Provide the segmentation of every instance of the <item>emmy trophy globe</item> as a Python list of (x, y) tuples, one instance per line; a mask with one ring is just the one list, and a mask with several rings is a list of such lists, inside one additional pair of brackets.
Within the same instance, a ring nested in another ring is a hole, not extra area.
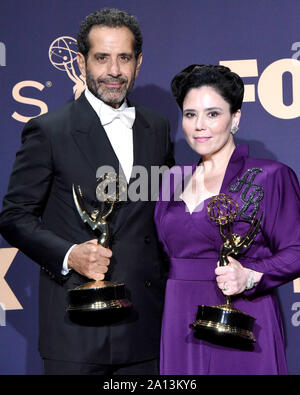
[[(195, 330), (195, 335), (200, 338), (203, 337), (207, 340), (216, 341), (220, 344), (230, 346), (234, 344), (238, 347), (250, 347), (256, 340), (252, 332), (255, 318), (237, 309), (232, 305), (230, 297), (226, 295), (226, 304), (214, 306), (198, 305), (196, 320), (189, 326)], [(223, 193), (211, 198), (207, 207), (207, 213), (210, 219), (219, 225), (219, 232), (223, 241), (220, 252), (219, 261), (219, 266), (225, 266), (229, 263), (228, 256), (236, 256), (241, 253), (243, 249), (248, 247), (253, 241), (258, 232), (262, 217), (262, 213), (257, 220), (257, 211), (252, 219), (249, 228), (246, 234), (242, 236), (231, 231), (231, 226), (235, 220), (239, 210), (239, 207), (236, 201)]]
[[(83, 194), (80, 186), (72, 186), (73, 197), (76, 208), (83, 222), (90, 226), (93, 231), (99, 233), (98, 244), (104, 247), (108, 247), (109, 243), (109, 226), (107, 222), (107, 218), (112, 212), (115, 206), (118, 202), (123, 188), (126, 188), (126, 182), (114, 172), (106, 173), (97, 179), (96, 194), (98, 202), (97, 207), (89, 214), (84, 204)], [(122, 282), (114, 282), (102, 280), (95, 280), (88, 282), (73, 289), (69, 290), (69, 305), (67, 309), (68, 312), (98, 312), (113, 313), (117, 311), (124, 311), (131, 307), (131, 301), (127, 298), (125, 284)]]

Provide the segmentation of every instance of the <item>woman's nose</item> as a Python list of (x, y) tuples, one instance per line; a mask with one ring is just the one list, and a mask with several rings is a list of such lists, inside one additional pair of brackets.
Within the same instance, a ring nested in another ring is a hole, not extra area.
[(196, 130), (200, 130), (205, 129), (205, 121), (203, 116), (202, 115), (198, 115), (196, 118), (196, 122), (195, 127), (196, 125)]

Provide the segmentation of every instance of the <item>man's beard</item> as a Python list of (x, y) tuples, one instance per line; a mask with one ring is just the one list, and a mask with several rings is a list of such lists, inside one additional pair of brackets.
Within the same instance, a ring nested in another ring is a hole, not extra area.
[[(105, 103), (112, 106), (122, 103), (132, 88), (134, 84), (134, 77), (129, 86), (127, 87), (128, 82), (127, 78), (118, 77), (114, 78), (115, 77), (100, 78), (96, 80), (91, 75), (87, 69), (86, 74), (86, 83), (88, 88), (97, 98), (101, 100)], [(118, 83), (122, 84), (121, 86), (116, 88), (112, 87), (108, 88), (104, 85), (111, 83)]]

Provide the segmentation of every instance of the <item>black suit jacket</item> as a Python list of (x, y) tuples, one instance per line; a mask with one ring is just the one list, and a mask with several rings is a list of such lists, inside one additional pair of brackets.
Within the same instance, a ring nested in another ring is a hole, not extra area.
[[(7, 193), (3, 202), (3, 210), (0, 216), (0, 230), (4, 238), (41, 266), (39, 298), (39, 310), (40, 330), (39, 347), (42, 357), (70, 361), (110, 364), (126, 363), (153, 358), (159, 356), (159, 343), (165, 279), (162, 255), (157, 239), (153, 218), (154, 201), (125, 202), (108, 217), (112, 235), (111, 244), (113, 255), (106, 279), (113, 281), (124, 281), (132, 299), (133, 307), (129, 316), (118, 322), (107, 325), (100, 321), (79, 323), (71, 320), (66, 310), (68, 303), (67, 291), (88, 280), (74, 272), (64, 278), (61, 273), (63, 259), (69, 248), (75, 243), (80, 243), (96, 237), (93, 232), (81, 220), (75, 208), (71, 191), (72, 182), (80, 185), (84, 195), (89, 200), (95, 200), (96, 171), (100, 166), (109, 165), (118, 170), (119, 163), (96, 113), (83, 95), (79, 99), (58, 110), (31, 120), (24, 128), (21, 148), (17, 154)], [(169, 124), (166, 119), (146, 108), (137, 106), (135, 123), (133, 127), (134, 165), (144, 166), (150, 175), (151, 166), (173, 165), (170, 151)]]

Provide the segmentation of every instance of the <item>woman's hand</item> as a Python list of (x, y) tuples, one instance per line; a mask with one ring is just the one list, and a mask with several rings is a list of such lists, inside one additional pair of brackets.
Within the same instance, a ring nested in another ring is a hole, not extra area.
[(264, 273), (257, 272), (249, 269), (242, 266), (239, 261), (229, 256), (228, 259), (230, 263), (226, 266), (219, 266), (215, 269), (216, 279), (218, 286), (222, 291), (224, 295), (230, 296), (231, 295), (235, 295), (241, 293), (245, 290), (247, 286), (251, 288), (258, 283)]

